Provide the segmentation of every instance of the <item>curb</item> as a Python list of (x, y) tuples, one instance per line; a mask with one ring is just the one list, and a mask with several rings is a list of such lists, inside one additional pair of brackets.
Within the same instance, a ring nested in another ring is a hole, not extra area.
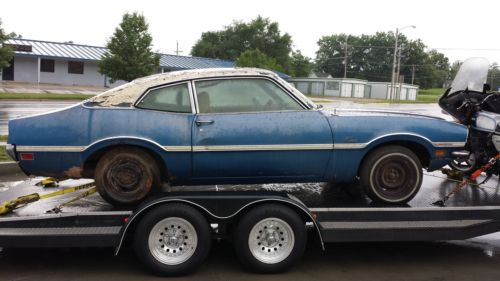
[(0, 162), (0, 177), (5, 176), (12, 176), (16, 174), (24, 174), (17, 164), (17, 162), (11, 161), (7, 162)]

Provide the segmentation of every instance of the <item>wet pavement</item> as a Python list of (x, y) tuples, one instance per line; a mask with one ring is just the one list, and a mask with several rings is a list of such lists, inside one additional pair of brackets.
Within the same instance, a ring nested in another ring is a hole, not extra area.
[(8, 120), (19, 117), (43, 113), (54, 110), (63, 108), (71, 105), (77, 103), (77, 101), (39, 101), (23, 100), (19, 101), (11, 100), (0, 100), (0, 135), (8, 135), (8, 127), (7, 129)]

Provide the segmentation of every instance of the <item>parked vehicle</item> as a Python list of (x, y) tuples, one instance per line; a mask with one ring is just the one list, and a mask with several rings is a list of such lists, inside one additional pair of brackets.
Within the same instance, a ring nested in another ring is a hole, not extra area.
[[(441, 108), (453, 116), (461, 124), (468, 126), (469, 133), (465, 151), (457, 151), (453, 153), (454, 158), (450, 165), (454, 169), (467, 173), (473, 172), (493, 159), (500, 151), (500, 95), (496, 92), (490, 92), (489, 87), (486, 83), (489, 67), (489, 62), (484, 58), (470, 58), (462, 64), (451, 86), (438, 101)], [(489, 170), (486, 171), (488, 176), (500, 174), (500, 164), (495, 161)]]
[(467, 127), (435, 117), (389, 112), (334, 110), (322, 109), (272, 72), (259, 69), (242, 68), (183, 71), (160, 74), (138, 79), (73, 106), (54, 112), (10, 120), (7, 151), (27, 174), (65, 178), (94, 178), (100, 195), (112, 204), (135, 204), (160, 187), (161, 181), (174, 185), (275, 183), (296, 182), (351, 182), (360, 180), (369, 198), (382, 203), (405, 203), (416, 195), (422, 183), (423, 167), (431, 171), (442, 167), (450, 162), (452, 152), (465, 146)]

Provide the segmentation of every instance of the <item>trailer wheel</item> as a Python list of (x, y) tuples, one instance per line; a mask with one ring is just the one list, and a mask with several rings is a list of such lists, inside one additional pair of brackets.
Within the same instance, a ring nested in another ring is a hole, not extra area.
[(154, 159), (147, 153), (143, 150), (136, 148), (117, 148), (105, 154), (99, 161), (96, 168), (95, 177), (95, 181), (98, 192), (105, 200), (114, 205), (135, 205), (141, 202), (150, 192), (153, 186), (159, 183), (159, 170)]
[(139, 259), (156, 274), (164, 276), (173, 276), (186, 274), (192, 272), (204, 261), (210, 250), (211, 242), (210, 229), (208, 223), (201, 213), (192, 207), (182, 204), (168, 204), (154, 209), (141, 219), (136, 231), (134, 238), (134, 248)]
[(401, 146), (384, 146), (372, 152), (364, 161), (361, 167), (360, 174), (361, 183), (364, 188), (366, 194), (374, 201), (382, 203), (395, 204), (402, 204), (411, 200), (418, 192), (422, 184), (423, 174), (421, 163), (415, 154), (410, 150)]
[(237, 226), (234, 233), (235, 237), (234, 242), (236, 253), (242, 264), (248, 269), (252, 271), (267, 273), (273, 273), (285, 271), (295, 262), (301, 257), (305, 249), (307, 238), (307, 234), (304, 221), (298, 216), (296, 212), (289, 208), (278, 204), (266, 204), (255, 208), (248, 212), (241, 220)]

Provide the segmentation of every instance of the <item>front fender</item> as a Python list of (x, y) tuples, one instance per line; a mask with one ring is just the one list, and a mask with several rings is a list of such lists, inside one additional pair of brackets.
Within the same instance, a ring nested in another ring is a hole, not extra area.
[(434, 152), (435, 148), (431, 140), (421, 135), (409, 133), (396, 133), (392, 134), (380, 136), (370, 141), (365, 145), (364, 149), (365, 153), (369, 152), (369, 151), (378, 146), (383, 144), (399, 142), (409, 142), (418, 144), (424, 147), (430, 155)]

